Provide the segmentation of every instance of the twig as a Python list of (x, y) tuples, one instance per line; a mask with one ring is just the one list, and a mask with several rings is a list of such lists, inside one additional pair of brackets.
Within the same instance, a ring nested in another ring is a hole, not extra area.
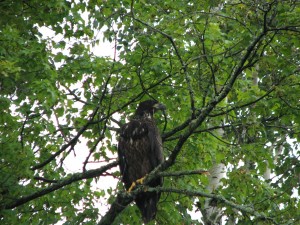
[(206, 170), (192, 170), (190, 171), (182, 171), (166, 172), (161, 172), (157, 174), (158, 176), (165, 177), (179, 176), (188, 175), (200, 175), (204, 174), (205, 175), (209, 175), (209, 172)]
[(34, 179), (36, 180), (43, 181), (47, 183), (58, 183), (58, 181), (56, 180), (51, 180), (43, 177), (35, 176)]
[(96, 107), (93, 112), (90, 116), (90, 118), (88, 122), (83, 126), (81, 128), (78, 132), (75, 137), (71, 139), (68, 143), (64, 145), (55, 153), (51, 155), (48, 159), (43, 162), (32, 167), (31, 170), (34, 170), (39, 169), (43, 167), (49, 163), (53, 160), (64, 151), (68, 148), (70, 147), (73, 148), (76, 144), (79, 138), (84, 131), (89, 127), (90, 123), (94, 118), (99, 108), (100, 107)]

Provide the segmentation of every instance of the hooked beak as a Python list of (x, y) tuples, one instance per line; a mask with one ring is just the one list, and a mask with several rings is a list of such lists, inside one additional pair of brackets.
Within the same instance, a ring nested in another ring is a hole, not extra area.
[(156, 103), (153, 107), (154, 108), (157, 110), (162, 110), (162, 111), (166, 110), (166, 106), (165, 105), (160, 103)]

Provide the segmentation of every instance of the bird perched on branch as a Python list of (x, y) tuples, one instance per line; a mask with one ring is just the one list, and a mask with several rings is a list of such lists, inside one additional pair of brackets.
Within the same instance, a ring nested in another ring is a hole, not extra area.
[[(162, 141), (157, 127), (153, 117), (154, 113), (159, 110), (165, 110), (165, 106), (154, 100), (147, 100), (140, 103), (136, 110), (133, 118), (128, 123), (121, 127), (120, 133), (120, 137), (118, 145), (118, 152), (121, 176), (127, 190), (131, 191), (136, 183), (142, 183), (144, 177), (152, 171), (158, 165), (163, 162), (163, 152)], [(136, 203), (141, 212), (144, 223), (147, 223), (155, 218), (158, 202), (160, 197), (160, 193), (152, 192), (143, 192), (138, 194), (135, 200)], [(162, 178), (158, 178), (147, 184), (152, 187), (161, 186), (163, 181)]]

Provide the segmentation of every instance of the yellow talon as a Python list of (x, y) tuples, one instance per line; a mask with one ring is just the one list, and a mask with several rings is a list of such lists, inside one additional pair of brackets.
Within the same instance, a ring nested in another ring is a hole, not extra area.
[(141, 178), (137, 180), (136, 179), (136, 183), (141, 184), (143, 184), (144, 180), (145, 180), (146, 176), (145, 176)]
[(137, 184), (143, 184), (144, 180), (145, 180), (146, 176), (145, 176), (141, 178), (136, 180), (134, 183), (133, 181), (130, 187), (127, 191), (127, 193), (129, 193), (134, 189)]

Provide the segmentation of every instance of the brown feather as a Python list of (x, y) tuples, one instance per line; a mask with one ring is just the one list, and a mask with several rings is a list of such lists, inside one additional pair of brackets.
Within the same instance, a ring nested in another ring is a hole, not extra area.
[[(153, 117), (154, 110), (151, 106), (158, 103), (154, 101), (150, 102), (145, 101), (150, 107), (141, 107), (141, 103), (137, 111), (135, 118), (121, 128), (121, 132), (118, 147), (118, 151), (120, 162), (120, 168), (122, 176), (122, 180), (124, 183), (127, 190), (128, 190), (132, 183), (150, 173), (158, 165), (163, 162), (162, 143), (159, 132)], [(157, 210), (157, 204), (160, 197), (160, 193), (151, 192), (146, 192), (138, 195), (135, 200), (138, 207), (142, 214), (143, 220), (146, 224), (154, 218)], [(148, 186), (154, 187), (162, 185), (162, 179), (159, 178), (152, 181)]]

